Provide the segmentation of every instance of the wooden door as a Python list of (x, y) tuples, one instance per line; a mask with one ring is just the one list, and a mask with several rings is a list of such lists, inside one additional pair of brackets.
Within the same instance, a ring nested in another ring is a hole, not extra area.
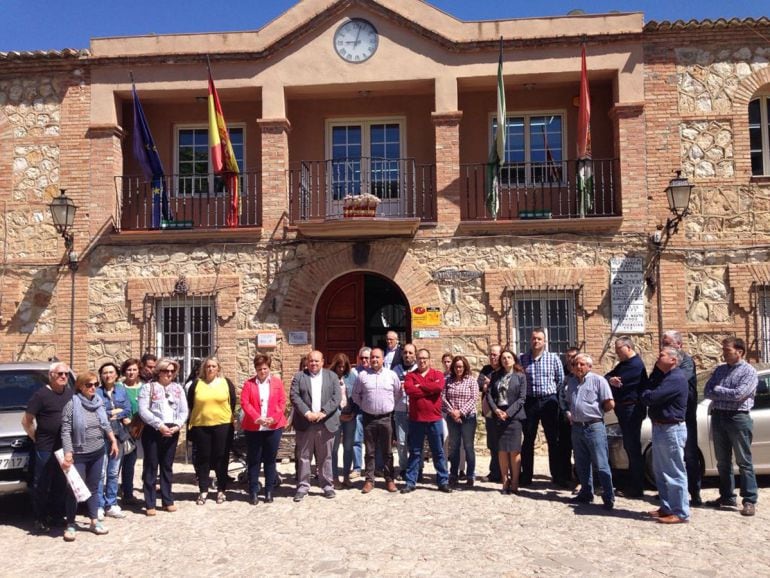
[(316, 348), (324, 354), (325, 362), (329, 363), (334, 355), (338, 353), (345, 353), (351, 359), (351, 364), (355, 365), (358, 350), (364, 343), (364, 273), (355, 272), (342, 276), (331, 283), (323, 293), (316, 308), (315, 323), (315, 334)]

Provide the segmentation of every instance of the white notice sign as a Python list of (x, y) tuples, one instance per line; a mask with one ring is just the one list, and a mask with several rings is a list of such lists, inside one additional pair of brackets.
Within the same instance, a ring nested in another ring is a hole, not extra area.
[(611, 285), (612, 327), (613, 333), (645, 333), (644, 273), (642, 257), (611, 258)]

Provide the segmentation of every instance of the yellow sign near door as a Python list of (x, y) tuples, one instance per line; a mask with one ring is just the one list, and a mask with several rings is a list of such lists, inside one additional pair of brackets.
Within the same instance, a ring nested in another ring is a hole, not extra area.
[(421, 306), (412, 307), (412, 328), (433, 327), (437, 327), (441, 325), (441, 311), (440, 307)]

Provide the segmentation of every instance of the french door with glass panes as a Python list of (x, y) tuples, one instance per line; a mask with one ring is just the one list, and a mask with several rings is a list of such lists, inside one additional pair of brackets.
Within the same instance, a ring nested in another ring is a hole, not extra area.
[(156, 354), (160, 357), (166, 357), (176, 360), (180, 365), (178, 380), (182, 383), (196, 364), (213, 354), (215, 320), (213, 304), (207, 300), (194, 299), (164, 300), (157, 303)]
[(329, 121), (327, 129), (327, 148), (329, 193), (327, 197), (327, 212), (329, 216), (342, 214), (342, 205), (345, 197), (370, 193), (380, 199), (376, 216), (400, 216), (404, 214), (406, 193), (403, 189), (405, 148), (404, 141), (404, 119), (377, 119), (357, 121)]

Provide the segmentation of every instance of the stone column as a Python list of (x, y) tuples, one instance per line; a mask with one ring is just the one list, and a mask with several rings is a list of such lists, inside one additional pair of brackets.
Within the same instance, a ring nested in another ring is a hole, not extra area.
[(261, 202), (262, 226), (266, 235), (272, 236), (280, 225), (288, 225), (289, 205), (288, 174), (289, 162), (289, 153), (288, 134), (291, 128), (290, 122), (285, 118), (273, 118), (269, 119), (257, 119), (261, 132), (261, 155), (262, 159), (261, 190)]
[(461, 218), (460, 163), (460, 141), (459, 126), (463, 111), (452, 111), (432, 114), (435, 131), (436, 187), (436, 200), (437, 220), (439, 231), (450, 232), (455, 229)]

